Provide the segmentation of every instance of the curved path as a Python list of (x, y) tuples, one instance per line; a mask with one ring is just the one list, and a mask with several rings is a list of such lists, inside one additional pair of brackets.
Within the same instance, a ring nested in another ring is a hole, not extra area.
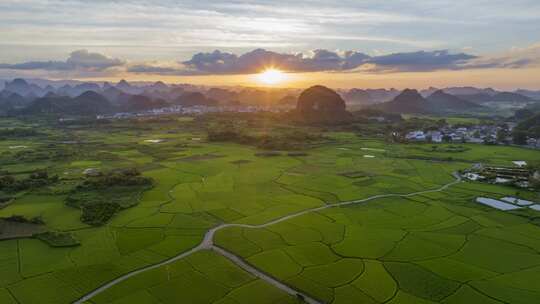
[(195, 247), (176, 256), (158, 263), (141, 268), (125, 274), (101, 286), (80, 298), (73, 304), (82, 304), (98, 294), (127, 279), (144, 272), (175, 262), (201, 250), (212, 250), (221, 255), (227, 258), (241, 268), (253, 275), (280, 289), (290, 295), (303, 297), (305, 302), (311, 304), (321, 304), (323, 303), (285, 284), (261, 271), (249, 264), (242, 258), (214, 244), (214, 236), (217, 231), (229, 227), (256, 228), (264, 228), (290, 219), (310, 213), (320, 211), (329, 208), (333, 208), (361, 203), (381, 198), (394, 197), (408, 197), (422, 194), (442, 191), (462, 181), (458, 173), (453, 173), (455, 181), (446, 184), (436, 189), (426, 190), (405, 194), (381, 194), (362, 199), (356, 200), (346, 201), (305, 210), (284, 216), (260, 225), (238, 224), (221, 224), (207, 231), (201, 243)]

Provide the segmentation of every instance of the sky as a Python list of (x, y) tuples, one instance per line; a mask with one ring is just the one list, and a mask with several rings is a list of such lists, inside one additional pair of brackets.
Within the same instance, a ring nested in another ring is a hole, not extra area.
[(280, 86), (302, 87), (314, 84), (322, 84), (334, 87), (382, 87), (477, 86), (509, 89), (518, 88), (540, 89), (540, 0), (501, 0), (452, 1), (440, 0), (394, 1), (325, 1), (321, 0), (271, 1), (179, 1), (165, 0), (153, 1), (125, 0), (121, 1), (85, 0), (0, 0), (0, 78), (31, 77), (62, 79), (116, 80), (121, 79), (192, 83), (214, 85), (263, 85), (255, 75), (271, 67), (287, 72)]

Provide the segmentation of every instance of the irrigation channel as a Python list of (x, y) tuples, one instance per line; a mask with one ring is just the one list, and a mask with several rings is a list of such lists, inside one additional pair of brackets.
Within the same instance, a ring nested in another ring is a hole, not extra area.
[(161, 262), (143, 267), (123, 275), (115, 279), (104, 284), (75, 301), (74, 304), (80, 304), (84, 303), (100, 293), (128, 279), (141, 273), (155, 269), (165, 265), (173, 263), (201, 250), (211, 250), (225, 257), (238, 266), (256, 277), (266, 282), (295, 297), (303, 298), (305, 303), (314, 304), (324, 304), (321, 302), (300, 291), (295, 289), (249, 264), (242, 258), (214, 244), (214, 236), (217, 231), (228, 227), (257, 228), (263, 228), (297, 217), (310, 213), (320, 211), (329, 208), (333, 208), (362, 203), (380, 198), (397, 197), (406, 197), (442, 191), (462, 181), (458, 173), (453, 173), (455, 180), (436, 189), (426, 190), (405, 194), (381, 194), (362, 199), (356, 200), (346, 201), (305, 210), (284, 216), (260, 225), (238, 224), (221, 224), (207, 231), (201, 243), (193, 248)]

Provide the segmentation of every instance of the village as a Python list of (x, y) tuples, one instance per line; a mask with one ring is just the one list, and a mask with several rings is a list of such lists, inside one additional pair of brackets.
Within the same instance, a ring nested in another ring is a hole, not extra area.
[(475, 181), (498, 184), (509, 185), (521, 188), (531, 188), (535, 182), (540, 181), (540, 172), (537, 170), (531, 170), (528, 166), (527, 162), (523, 161), (513, 161), (513, 166), (489, 166), (479, 163), (474, 164), (471, 169), (462, 172), (462, 177), (471, 181)]
[[(503, 144), (505, 145), (514, 143), (514, 140), (512, 136), (512, 131), (516, 124), (512, 122), (505, 123), (506, 127), (507, 128), (496, 125), (476, 125), (468, 127), (461, 126), (457, 127), (447, 126), (443, 127), (438, 130), (432, 130), (428, 131), (418, 130), (411, 131), (405, 134), (405, 140), (413, 142), (441, 143), (445, 142), (450, 143), (464, 143), (487, 144)], [(526, 145), (521, 145), (529, 148), (540, 149), (540, 139), (528, 138), (526, 141)]]
[[(501, 145), (508, 145), (512, 144), (534, 149), (540, 149), (540, 139), (530, 137), (526, 139), (525, 143), (517, 144), (512, 136), (512, 131), (517, 124), (512, 121), (508, 121), (500, 124), (481, 124), (469, 126), (447, 124), (437, 129), (427, 130), (418, 129), (402, 133), (396, 130), (392, 132), (393, 137), (400, 142), (451, 143), (465, 143)], [(127, 119), (137, 117), (169, 115), (173, 114), (197, 116), (212, 113), (224, 113), (228, 112), (241, 113), (256, 113), (261, 112), (282, 113), (292, 110), (291, 106), (287, 105), (275, 105), (271, 106), (253, 105), (231, 105), (209, 106), (205, 105), (185, 106), (177, 105), (137, 112), (121, 112), (110, 114), (97, 115), (95, 119)], [(367, 119), (373, 123), (381, 123), (385, 124), (391, 122), (382, 117), (375, 117), (371, 116)], [(60, 120), (71, 120), (64, 118)]]
[(165, 107), (139, 112), (122, 112), (111, 114), (101, 115), (97, 115), (95, 119), (121, 119), (137, 117), (167, 115), (173, 114), (188, 115), (201, 115), (211, 113), (219, 113), (230, 112), (245, 113), (268, 112), (279, 113), (290, 109), (290, 107), (279, 107), (257, 106), (249, 105), (219, 106), (208, 106), (204, 105), (188, 106), (180, 106), (175, 106)]
[[(486, 165), (479, 163), (474, 164), (470, 169), (461, 171), (461, 177), (467, 181), (503, 185), (533, 191), (540, 185), (540, 171), (530, 168), (526, 161), (512, 161), (513, 166), (500, 166)], [(540, 203), (519, 197), (521, 192), (516, 191), (515, 196), (496, 197), (498, 198), (480, 196), (475, 199), (475, 202), (487, 206), (503, 211), (509, 211), (527, 208), (536, 211), (540, 211)]]

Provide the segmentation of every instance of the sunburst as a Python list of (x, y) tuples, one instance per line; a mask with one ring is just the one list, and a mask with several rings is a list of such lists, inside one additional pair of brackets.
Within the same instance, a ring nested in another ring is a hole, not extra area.
[(258, 81), (267, 85), (273, 85), (281, 83), (286, 80), (286, 74), (279, 70), (274, 68), (270, 68), (265, 70), (259, 74), (257, 76)]

